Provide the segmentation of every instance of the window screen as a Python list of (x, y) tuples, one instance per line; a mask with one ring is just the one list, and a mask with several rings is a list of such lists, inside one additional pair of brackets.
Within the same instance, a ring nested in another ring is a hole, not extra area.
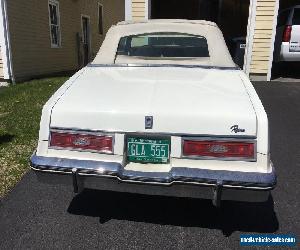
[(117, 55), (122, 55), (139, 57), (160, 58), (190, 58), (209, 57), (209, 53), (207, 41), (205, 37), (187, 34), (179, 33), (151, 33), (149, 34), (145, 34), (122, 37), (119, 43)]

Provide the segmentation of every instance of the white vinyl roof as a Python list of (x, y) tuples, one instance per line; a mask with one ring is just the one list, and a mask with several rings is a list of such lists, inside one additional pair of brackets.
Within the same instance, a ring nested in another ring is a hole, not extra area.
[(183, 24), (181, 23), (190, 24), (199, 24), (206, 25), (217, 26), (216, 23), (210, 21), (202, 20), (196, 20), (178, 19), (150, 19), (148, 20), (144, 19), (146, 20), (136, 21), (131, 21), (133, 20), (126, 21), (122, 21), (117, 24), (118, 25), (126, 25), (143, 23), (152, 24), (163, 24), (178, 23)]
[[(203, 36), (207, 39), (208, 47), (210, 56), (208, 61), (203, 62), (202, 60), (190, 60), (183, 63), (178, 61), (172, 60), (171, 62), (166, 60), (156, 60), (155, 63), (164, 64), (177, 64), (202, 65), (218, 67), (234, 67), (236, 66), (232, 60), (225, 42), (222, 33), (215, 23), (201, 20), (179, 20), (175, 19), (171, 20), (163, 19), (158, 19), (154, 20), (146, 20), (137, 22), (129, 21), (121, 22), (110, 28), (102, 45), (92, 64), (115, 64), (116, 55), (120, 39), (126, 36), (136, 35), (149, 33), (166, 32), (172, 32)], [(133, 58), (127, 63), (135, 63), (142, 64), (141, 60), (136, 60)]]

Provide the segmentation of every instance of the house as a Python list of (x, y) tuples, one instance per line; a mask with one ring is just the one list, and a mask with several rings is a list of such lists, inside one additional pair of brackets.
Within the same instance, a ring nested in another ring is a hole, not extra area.
[(192, 19), (203, 19), (216, 22), (223, 32), (234, 59), (253, 80), (270, 80), (272, 71), (274, 44), (276, 32), (277, 18), (279, 7), (295, 4), (300, 0), (187, 0), (183, 1), (173, 0), (26, 0), (1, 0), (0, 18), (0, 39), (3, 73), (0, 67), (0, 76), (7, 80), (16, 81), (30, 77), (40, 76), (60, 72), (77, 70), (91, 60), (98, 50), (109, 27), (121, 20), (136, 20), (161, 18)]
[(1, 47), (0, 60), (0, 78), (9, 81), (16, 82), (31, 78), (44, 76), (66, 72), (72, 72), (77, 70), (87, 64), (97, 53), (106, 33), (110, 26), (125, 19), (125, 4), (124, 0), (14, 0), (1, 0), (0, 17), (0, 43)]

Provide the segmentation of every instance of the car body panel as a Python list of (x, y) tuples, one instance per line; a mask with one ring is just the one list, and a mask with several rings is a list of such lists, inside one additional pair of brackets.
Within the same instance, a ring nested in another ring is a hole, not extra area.
[[(274, 62), (285, 61), (296, 62), (300, 61), (300, 6), (298, 5), (287, 9), (283, 10), (279, 13), (278, 18), (278, 25), (277, 25), (275, 42), (274, 51)], [(292, 28), (291, 34), (291, 38), (289, 42), (282, 41), (283, 37), (284, 31), (287, 26), (291, 26)]]
[[(280, 59), (281, 61), (285, 61), (296, 62), (300, 61), (300, 50), (299, 52), (293, 51), (291, 49), (291, 43), (286, 42), (282, 42), (281, 46)], [(294, 44), (293, 46), (295, 46)]]
[(290, 46), (290, 51), (293, 52), (298, 52), (300, 55), (300, 5), (299, 7), (295, 7), (293, 10), (292, 27), (291, 37)]

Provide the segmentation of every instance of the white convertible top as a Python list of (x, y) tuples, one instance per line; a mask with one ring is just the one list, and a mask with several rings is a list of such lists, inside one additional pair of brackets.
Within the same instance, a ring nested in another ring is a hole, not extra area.
[[(203, 36), (207, 39), (209, 53), (210, 57), (205, 61), (197, 59), (183, 60), (155, 60), (155, 62), (151, 61), (151, 63), (160, 64), (178, 64), (199, 65), (203, 65), (217, 67), (234, 67), (236, 66), (232, 60), (227, 47), (222, 33), (216, 24), (212, 22), (201, 20), (188, 20), (174, 19), (170, 20), (166, 19), (153, 19), (155, 20), (131, 21), (126, 21), (120, 22), (116, 25), (110, 28), (102, 45), (92, 64), (118, 64), (116, 57), (119, 42), (122, 37), (141, 34), (163, 32), (179, 32), (187, 34)], [(145, 64), (145, 60), (140, 60), (132, 56), (126, 63), (131, 64), (138, 63)]]

